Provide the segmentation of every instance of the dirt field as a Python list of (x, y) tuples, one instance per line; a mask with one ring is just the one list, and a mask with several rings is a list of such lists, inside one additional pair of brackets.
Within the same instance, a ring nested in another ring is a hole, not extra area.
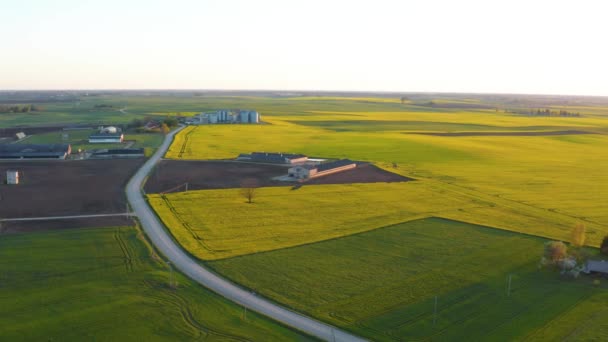
[[(243, 180), (250, 178), (256, 179), (258, 184), (263, 187), (274, 186), (286, 186), (300, 184), (293, 182), (282, 182), (270, 179), (277, 176), (281, 176), (287, 174), (287, 167), (283, 166), (267, 165), (246, 163), (206, 161), (185, 161), (163, 160), (150, 176), (144, 188), (147, 193), (153, 193), (166, 192), (177, 187), (181, 192), (185, 189), (184, 185), (187, 181), (189, 190), (206, 189), (239, 188)], [(383, 182), (397, 182), (410, 180), (408, 178), (400, 176), (367, 164), (354, 169), (308, 181), (303, 185)]]
[[(143, 159), (126, 160), (50, 161), (21, 161), (0, 162), (0, 174), (3, 184), (0, 185), (0, 218), (35, 217), (116, 213), (126, 211), (126, 198), (124, 192), (124, 187), (129, 178), (145, 160)], [(108, 226), (123, 224), (126, 219), (111, 217), (70, 220), (3, 223), (4, 231), (22, 230), (26, 231), (59, 228), (75, 227)], [(21, 171), (21, 185), (5, 185), (6, 173), (8, 169)]]
[(592, 132), (572, 130), (567, 130), (563, 131), (523, 131), (501, 132), (462, 132), (430, 133), (403, 133), (406, 134), (414, 134), (436, 136), (443, 136), (447, 137), (452, 136), (458, 137), (467, 136), (544, 136), (567, 135), (594, 134), (596, 134)]
[(357, 168), (350, 170), (317, 178), (314, 178), (303, 183), (304, 185), (325, 184), (342, 184), (357, 183), (396, 182), (400, 182), (411, 181), (412, 179), (381, 169), (371, 164), (360, 164)]

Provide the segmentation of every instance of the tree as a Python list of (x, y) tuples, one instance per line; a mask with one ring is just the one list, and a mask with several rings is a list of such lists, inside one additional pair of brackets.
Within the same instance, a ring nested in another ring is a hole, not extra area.
[(170, 130), (167, 124), (166, 123), (162, 123), (161, 127), (160, 128), (161, 132), (165, 135), (167, 135), (168, 134)]
[(403, 96), (400, 98), (401, 104), (403, 104), (407, 101), (410, 100), (405, 96)]
[(163, 122), (165, 124), (169, 127), (174, 127), (178, 125), (178, 120), (176, 118), (172, 117), (168, 117), (164, 119)]
[(602, 254), (608, 255), (608, 235), (606, 235), (603, 240), (600, 246), (600, 250)]
[(545, 263), (553, 265), (557, 265), (561, 261), (565, 259), (568, 255), (567, 246), (563, 242), (559, 241), (549, 241), (544, 244), (544, 258)]
[(572, 246), (580, 248), (580, 247), (584, 246), (586, 238), (586, 229), (585, 225), (581, 223), (577, 223), (573, 228), (572, 230), (571, 241)]
[(244, 179), (241, 183), (241, 187), (240, 192), (243, 197), (247, 200), (247, 203), (253, 203), (255, 197), (257, 188), (259, 188), (259, 184), (257, 180), (253, 178), (246, 178), (248, 179)]

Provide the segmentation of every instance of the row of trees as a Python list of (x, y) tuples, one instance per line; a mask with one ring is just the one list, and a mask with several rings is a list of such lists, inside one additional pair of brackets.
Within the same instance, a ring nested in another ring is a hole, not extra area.
[(23, 104), (21, 105), (0, 105), (0, 113), (27, 113), (37, 111), (42, 111), (42, 108), (38, 106), (30, 104)]
[(511, 113), (528, 115), (533, 116), (542, 116), (563, 117), (579, 117), (582, 115), (577, 112), (572, 112), (564, 110), (553, 110), (546, 108), (542, 109), (516, 110), (505, 110), (506, 113)]

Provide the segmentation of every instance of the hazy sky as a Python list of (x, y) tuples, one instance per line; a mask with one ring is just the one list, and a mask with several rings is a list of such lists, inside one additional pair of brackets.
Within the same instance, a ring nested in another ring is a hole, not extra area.
[(100, 89), (105, 88), (276, 89), (412, 91), (496, 92), (608, 95), (608, 5), (605, 1), (507, 0), (503, 1), (483, 0), (348, 1), (334, 0), (183, 1), (77, 0), (0, 0), (0, 89)]

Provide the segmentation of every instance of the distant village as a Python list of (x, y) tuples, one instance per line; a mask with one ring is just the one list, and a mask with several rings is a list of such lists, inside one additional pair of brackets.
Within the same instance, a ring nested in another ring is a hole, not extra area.
[(184, 124), (191, 125), (218, 124), (238, 124), (236, 123), (245, 124), (258, 124), (261, 120), (261, 116), (257, 111), (249, 110), (232, 110), (223, 109), (211, 112), (203, 112), (191, 118), (186, 119)]

